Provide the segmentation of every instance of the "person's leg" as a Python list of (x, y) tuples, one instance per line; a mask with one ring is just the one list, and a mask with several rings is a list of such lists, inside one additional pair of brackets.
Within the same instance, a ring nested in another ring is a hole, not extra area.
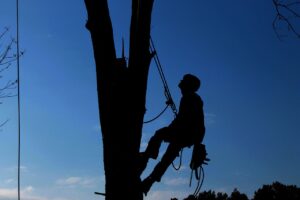
[(155, 159), (158, 157), (159, 151), (162, 141), (164, 141), (168, 140), (170, 134), (171, 134), (168, 128), (166, 127), (161, 129), (160, 129), (155, 132), (154, 136), (152, 136), (145, 151), (140, 153), (140, 164), (139, 168), (140, 174), (143, 172), (147, 165), (149, 158), (151, 158)]
[(176, 144), (170, 143), (170, 144), (167, 149), (161, 160), (155, 167), (153, 171), (153, 172), (149, 175), (155, 179), (155, 181), (159, 182), (161, 178), (167, 169), (179, 154), (179, 153), (182, 148), (182, 147)]
[(179, 145), (174, 143), (170, 143), (165, 154), (163, 156), (161, 160), (155, 167), (152, 173), (142, 182), (142, 186), (144, 194), (148, 194), (147, 193), (150, 189), (152, 185), (155, 181), (158, 182), (162, 179), (161, 178), (167, 169), (178, 155), (182, 147)]
[(154, 136), (152, 136), (144, 153), (147, 157), (155, 159), (158, 157), (160, 147), (162, 142), (164, 141), (168, 141), (169, 135), (171, 134), (169, 128), (165, 127), (165, 128), (160, 129), (155, 132)]

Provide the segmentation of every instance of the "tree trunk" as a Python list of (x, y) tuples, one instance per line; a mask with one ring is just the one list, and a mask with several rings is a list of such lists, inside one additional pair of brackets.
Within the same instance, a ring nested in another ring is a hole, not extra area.
[(113, 37), (113, 30), (108, 7), (107, 0), (85, 0), (88, 17), (86, 27), (90, 31), (93, 45), (97, 77), (98, 99), (100, 114), (100, 119), (103, 139), (104, 165), (106, 181), (105, 190), (107, 200), (117, 200), (121, 199), (143, 200), (143, 195), (140, 186), (140, 178), (138, 172), (138, 156), (140, 145), (145, 107), (148, 73), (151, 57), (149, 50), (150, 29), (153, 0), (132, 0), (132, 12), (130, 32), (130, 51), (128, 68), (125, 60), (116, 58), (115, 47)]

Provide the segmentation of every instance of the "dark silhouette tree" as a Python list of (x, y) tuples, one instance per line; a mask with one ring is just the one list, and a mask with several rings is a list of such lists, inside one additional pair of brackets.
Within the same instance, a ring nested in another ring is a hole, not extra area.
[(216, 196), (216, 200), (227, 200), (228, 196), (226, 193), (218, 192)]
[(234, 189), (230, 197), (225, 193), (220, 192), (216, 193), (215, 192), (215, 191), (208, 190), (210, 191), (204, 191), (200, 193), (199, 194), (197, 197), (198, 200), (248, 200), (248, 197), (244, 194), (240, 193), (237, 189)]
[(199, 194), (197, 198), (197, 199), (201, 200), (199, 199), (204, 200), (216, 200), (216, 195), (214, 191), (208, 190), (210, 191), (204, 191), (200, 193)]
[(275, 182), (271, 185), (263, 185), (262, 188), (261, 188), (256, 191), (255, 190), (254, 199), (252, 200), (299, 200), (300, 198), (300, 188), (294, 185), (285, 185), (278, 182)]
[[(300, 188), (295, 185), (285, 185), (278, 182), (275, 182), (270, 185), (264, 185), (256, 191), (255, 190), (254, 198), (251, 200), (299, 200), (300, 198)], [(184, 199), (185, 200), (239, 200), (248, 200), (248, 198), (246, 194), (241, 193), (236, 189), (235, 188), (229, 197), (226, 193), (217, 192), (210, 190), (201, 192), (196, 198), (193, 194)]]
[[(189, 195), (188, 197), (183, 199), (184, 200), (197, 200), (197, 197), (193, 195)], [(173, 199), (178, 200), (176, 198)], [(172, 198), (171, 200), (173, 200)]]
[(147, 83), (148, 71), (152, 56), (149, 51), (150, 29), (153, 0), (132, 0), (132, 11), (130, 29), (130, 38), (129, 57), (128, 66), (125, 58), (116, 58), (115, 46), (113, 36), (113, 30), (107, 0), (85, 0), (88, 17), (86, 27), (90, 32), (94, 51), (94, 55), (96, 66), (98, 97), (98, 101), (100, 113), (100, 118), (103, 142), (105, 179), (106, 183), (105, 190), (107, 200), (116, 200), (123, 199), (140, 200), (144, 198), (140, 188), (140, 176), (138, 172), (139, 165), (139, 153), (145, 107)]
[[(0, 103), (1, 105), (3, 103), (3, 99), (12, 97), (17, 96), (11, 91), (16, 88), (17, 82), (17, 80), (10, 80), (9, 78), (5, 78), (5, 73), (9, 70), (12, 65), (12, 64), (17, 58), (16, 54), (13, 53), (13, 49), (15, 45), (16, 44), (14, 39), (7, 39), (7, 34), (10, 30), (8, 28), (4, 28), (4, 29), (0, 34), (0, 41), (7, 45), (0, 46), (1, 47), (0, 52)], [(5, 121), (0, 122), (0, 127), (1, 127), (9, 121), (7, 120), (3, 120)]]
[(235, 188), (228, 199), (226, 200), (248, 200), (248, 198), (246, 194), (241, 193)]

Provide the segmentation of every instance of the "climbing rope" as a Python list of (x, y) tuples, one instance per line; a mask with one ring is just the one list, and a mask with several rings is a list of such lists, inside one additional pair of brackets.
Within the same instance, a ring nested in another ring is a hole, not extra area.
[(152, 122), (159, 118), (167, 109), (169, 107), (168, 103), (163, 110), (155, 117), (149, 120), (143, 122), (144, 124)]
[(152, 122), (159, 118), (167, 109), (170, 106), (173, 112), (174, 116), (174, 119), (177, 115), (177, 110), (176, 105), (175, 105), (170, 92), (165, 76), (159, 59), (157, 52), (155, 48), (154, 43), (150, 35), (150, 50), (152, 55), (153, 55), (155, 63), (159, 73), (161, 79), (163, 84), (164, 90), (164, 94), (167, 100), (166, 103), (166, 107), (157, 115), (153, 118), (144, 122), (144, 124)]
[(178, 112), (177, 111), (176, 105), (175, 105), (170, 92), (165, 76), (159, 59), (156, 49), (153, 41), (151, 36), (150, 39), (150, 50), (154, 57), (154, 60), (159, 73), (161, 79), (164, 87), (164, 94), (167, 100), (166, 104), (170, 105), (171, 108), (174, 115), (174, 117), (176, 117)]
[(167, 104), (165, 108), (157, 115), (151, 119), (143, 122), (146, 124), (154, 121), (160, 117), (167, 109), (170, 106), (174, 115), (174, 119), (177, 115), (177, 109), (170, 92), (168, 84), (164, 73), (158, 57), (157, 52), (155, 48), (154, 43), (151, 37), (150, 35), (150, 50), (155, 62), (157, 70), (158, 70), (160, 78), (162, 81), (164, 88), (164, 94), (167, 100), (166, 103)]
[(150, 50), (154, 57), (154, 60), (159, 73), (161, 79), (163, 84), (164, 90), (164, 94), (167, 100), (166, 103), (166, 107), (157, 115), (153, 118), (144, 122), (145, 124), (148, 123), (152, 122), (159, 118), (167, 109), (170, 106), (173, 112), (174, 116), (174, 119), (177, 115), (177, 110), (176, 105), (175, 105), (170, 92), (165, 76), (159, 59), (157, 52), (155, 48), (154, 43), (151, 37), (150, 38)]

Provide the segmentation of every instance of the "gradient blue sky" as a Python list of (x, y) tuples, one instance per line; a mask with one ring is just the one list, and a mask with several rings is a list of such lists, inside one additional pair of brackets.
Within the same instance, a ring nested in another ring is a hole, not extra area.
[[(205, 168), (205, 179), (203, 190), (209, 189), (230, 193), (236, 187), (251, 197), (257, 188), (275, 181), (300, 186), (300, 137), (299, 133), (300, 115), (300, 42), (292, 34), (283, 41), (279, 41), (272, 29), (272, 22), (275, 15), (272, 1), (253, 0), (249, 1), (232, 0), (228, 1), (206, 1), (192, 0), (183, 2), (178, 0), (155, 1), (153, 13), (152, 33), (174, 100), (178, 103), (180, 99), (180, 93), (177, 87), (178, 82), (185, 73), (192, 73), (200, 77), (203, 84), (199, 93), (204, 101), (207, 131), (205, 141), (211, 162)], [(94, 195), (94, 191), (104, 192), (104, 174), (102, 160), (102, 143), (99, 123), (94, 60), (89, 32), (85, 29), (86, 13), (83, 0), (61, 1), (20, 0), (20, 35), (21, 49), (26, 50), (25, 56), (21, 59), (22, 153), (22, 200), (65, 200), (102, 199)], [(0, 131), (0, 200), (16, 200), (17, 130), (16, 99), (8, 99), (0, 107), (0, 120), (11, 119)], [(190, 149), (184, 151), (183, 168), (177, 173), (171, 167), (160, 183), (155, 184), (153, 189), (145, 199), (165, 200), (174, 197), (182, 198), (193, 192), (195, 186), (188, 188)], [(117, 51), (121, 54), (121, 38), (125, 37), (126, 49), (128, 42), (131, 4), (129, 0), (111, 0), (109, 3), (114, 29)], [(154, 64), (149, 72), (149, 82), (146, 119), (151, 118), (163, 108), (165, 100), (163, 94), (162, 85)], [(11, 28), (9, 36), (15, 37), (15, 2), (11, 0), (1, 0), (0, 9), (0, 28), (7, 26)], [(144, 126), (142, 149), (155, 130), (167, 125), (173, 118), (170, 110), (158, 120), (151, 124)], [(144, 176), (151, 170), (156, 162), (152, 160)], [(13, 68), (6, 77), (13, 77), (15, 72)]]

